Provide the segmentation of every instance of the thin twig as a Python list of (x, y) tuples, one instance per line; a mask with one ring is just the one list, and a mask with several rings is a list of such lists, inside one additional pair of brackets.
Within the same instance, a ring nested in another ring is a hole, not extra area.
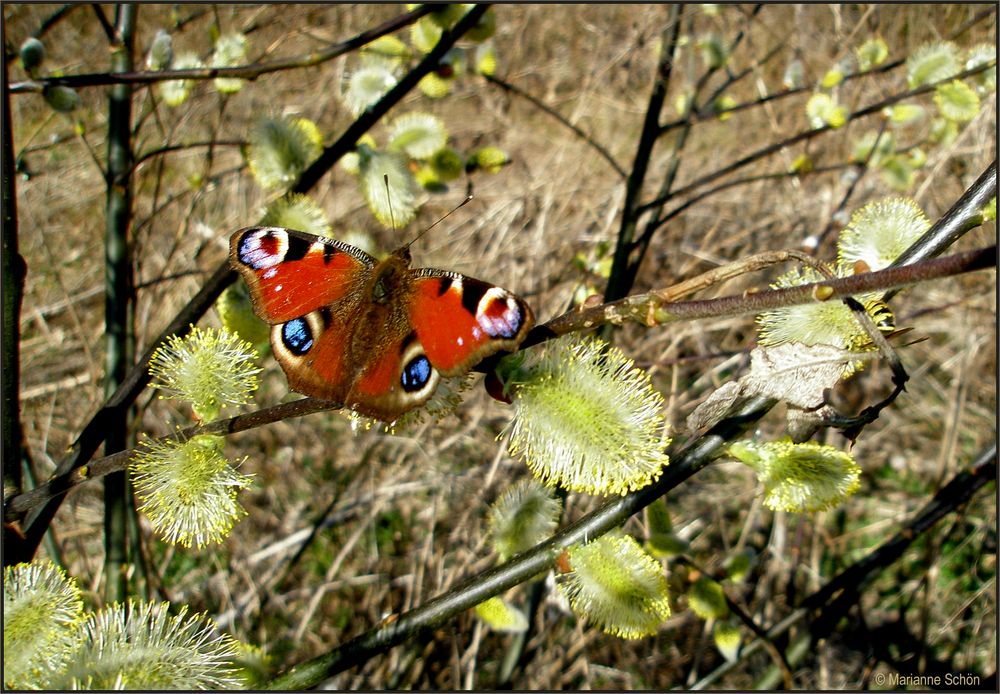
[(764, 181), (791, 178), (799, 178), (842, 170), (848, 167), (850, 163), (841, 163), (825, 166), (818, 166), (806, 171), (786, 170), (762, 174), (724, 181), (693, 196), (687, 198), (684, 202), (663, 215), (658, 221), (658, 226), (662, 226), (685, 211), (706, 199), (723, 191), (739, 186)]
[(652, 153), (658, 137), (660, 113), (665, 102), (680, 34), (680, 4), (672, 4), (666, 25), (661, 35), (662, 51), (647, 105), (642, 128), (627, 181), (621, 221), (609, 277), (604, 294), (605, 300), (614, 300), (627, 295), (631, 285), (628, 278), (630, 257), (637, 227), (639, 210), (639, 201)]
[(862, 162), (856, 164), (856, 174), (852, 179), (835, 210), (830, 214), (828, 222), (820, 234), (816, 237), (815, 248), (821, 248), (826, 238), (833, 232), (837, 222), (864, 176), (870, 169), (870, 162), (875, 156), (889, 123), (889, 119), (883, 119), (871, 148)]
[(483, 74), (482, 76), (489, 82), (528, 101), (542, 111), (555, 119), (589, 145), (602, 156), (621, 178), (626, 178), (627, 174), (605, 147), (582, 129), (572, 123), (556, 110), (531, 94), (513, 84), (493, 75)]
[(423, 4), (413, 10), (388, 21), (373, 29), (319, 51), (269, 62), (224, 68), (217, 67), (170, 70), (111, 73), (93, 73), (74, 75), (52, 76), (10, 84), (10, 93), (39, 93), (49, 86), (59, 85), (77, 88), (118, 84), (148, 84), (171, 80), (205, 80), (219, 78), (241, 78), (251, 80), (273, 72), (318, 65), (363, 46), (379, 37), (404, 27), (434, 10), (432, 4)]
[[(674, 191), (671, 195), (675, 197), (688, 193), (704, 185), (799, 142), (817, 137), (835, 129), (828, 124), (818, 128), (807, 130), (761, 148), (737, 160), (703, 176)], [(987, 64), (970, 69), (948, 78), (887, 97), (880, 101), (855, 111), (848, 116), (848, 120), (854, 120), (879, 113), (886, 107), (903, 100), (934, 91), (936, 87), (956, 79), (963, 79), (992, 68), (997, 64), (995, 60)], [(639, 206), (636, 211), (641, 212), (658, 206), (664, 200), (654, 199)]]
[(133, 165), (133, 169), (138, 167), (142, 163), (154, 157), (173, 152), (202, 147), (214, 147), (221, 146), (242, 147), (248, 144), (243, 140), (214, 140), (210, 141), (185, 143), (180, 143), (158, 147), (143, 153), (135, 158)]
[[(733, 113), (806, 92), (811, 92), (815, 90), (815, 86), (803, 86), (785, 89), (779, 92), (771, 93), (750, 101), (738, 104), (720, 111), (704, 108), (693, 114), (693, 118), (697, 121), (711, 120), (725, 114)], [(843, 77), (841, 84), (865, 77), (885, 74), (905, 64), (906, 59), (895, 59), (866, 71), (860, 71), (848, 74)], [(984, 10), (952, 34), (948, 39), (953, 40), (960, 36), (973, 26), (995, 14), (995, 10)], [(667, 131), (684, 125), (687, 121), (687, 116), (663, 124), (663, 130)], [(782, 48), (786, 45), (782, 43), (775, 48)]]
[[(662, 226), (657, 220), (664, 204), (671, 198), (671, 194), (681, 162), (681, 154), (693, 129), (693, 121), (688, 120), (673, 140), (673, 148), (656, 199), (663, 201), (661, 205), (650, 208), (643, 208), (635, 210), (636, 226), (640, 215), (649, 213), (643, 231), (631, 246), (625, 278), (628, 286), (632, 286), (655, 234)], [(702, 91), (711, 79), (722, 66), (709, 65), (695, 86), (691, 102), (691, 109), (696, 108)], [(726, 49), (726, 55), (732, 55), (747, 34), (742, 28)], [(709, 100), (709, 102), (735, 81), (731, 75)], [(762, 4), (755, 4), (747, 20), (752, 22), (762, 8)]]

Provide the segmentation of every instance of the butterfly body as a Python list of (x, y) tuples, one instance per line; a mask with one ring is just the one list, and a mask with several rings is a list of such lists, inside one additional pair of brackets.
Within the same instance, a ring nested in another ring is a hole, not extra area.
[(428, 268), (411, 268), (408, 246), (379, 261), (358, 248), (338, 241), (278, 227), (251, 227), (232, 234), (230, 245), (230, 262), (248, 284), (255, 313), (271, 325), (272, 350), (294, 390), (317, 398), (339, 402), (363, 414), (388, 421), (428, 401), (442, 376), (461, 375), (490, 355), (515, 349), (534, 323), (531, 310), (523, 300), (500, 287), (456, 273)]

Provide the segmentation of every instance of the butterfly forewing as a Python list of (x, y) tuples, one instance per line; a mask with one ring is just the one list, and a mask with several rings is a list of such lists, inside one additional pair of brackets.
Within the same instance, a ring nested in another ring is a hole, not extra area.
[(530, 308), (519, 298), (504, 289), (471, 277), (429, 269), (417, 270), (421, 276), (414, 280), (410, 305), (410, 320), (432, 365), (445, 375), (456, 375), (464, 372), (486, 357), (501, 351), (515, 349), (533, 324), (533, 315)]
[(350, 299), (358, 281), (363, 281), (375, 264), (374, 259), (359, 249), (337, 241), (277, 227), (251, 227), (235, 233), (230, 242), (230, 263), (240, 272), (250, 289), (255, 312), (262, 319), (272, 324), (291, 320), (346, 299)]

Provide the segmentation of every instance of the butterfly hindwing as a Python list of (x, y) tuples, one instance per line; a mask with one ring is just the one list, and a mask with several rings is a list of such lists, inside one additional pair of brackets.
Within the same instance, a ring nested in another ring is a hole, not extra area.
[(523, 300), (504, 289), (471, 277), (429, 269), (415, 270), (419, 276), (413, 281), (409, 306), (410, 320), (431, 364), (445, 376), (461, 374), (486, 357), (501, 351), (514, 350), (534, 323), (532, 311)]
[(346, 353), (342, 341), (348, 328), (341, 318), (325, 307), (300, 317), (272, 326), (271, 337), (272, 351), (284, 371), (292, 389), (320, 399), (343, 402), (349, 391), (354, 375), (346, 359)]
[(364, 282), (375, 263), (373, 258), (359, 249), (335, 240), (278, 227), (251, 227), (232, 234), (230, 245), (230, 263), (240, 273), (248, 285), (255, 313), (269, 324), (282, 323), (332, 305), (350, 295), (357, 285)]
[(344, 404), (363, 414), (387, 421), (395, 420), (400, 414), (420, 405), (429, 399), (437, 387), (440, 377), (438, 371), (432, 366), (415, 334), (411, 332), (403, 340), (391, 343), (368, 363), (355, 382)]

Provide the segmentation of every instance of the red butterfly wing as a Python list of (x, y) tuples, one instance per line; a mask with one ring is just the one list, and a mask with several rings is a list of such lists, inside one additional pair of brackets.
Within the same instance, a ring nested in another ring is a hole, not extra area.
[(284, 371), (293, 390), (321, 399), (343, 402), (348, 392), (354, 376), (346, 362), (343, 342), (348, 326), (336, 315), (324, 308), (273, 326), (271, 334), (271, 341), (273, 353)]
[(432, 365), (444, 375), (449, 376), (462, 374), (484, 358), (501, 351), (514, 350), (534, 323), (534, 316), (529, 306), (517, 296), (497, 286), (467, 276), (428, 269), (414, 271), (418, 276), (412, 283), (410, 305), (410, 321)]
[(324, 307), (329, 307), (345, 297), (365, 281), (375, 263), (373, 258), (359, 249), (338, 241), (278, 227), (251, 227), (233, 233), (230, 244), (230, 263), (243, 277), (249, 288), (255, 313), (269, 324), (283, 323)]
[(412, 331), (401, 340), (389, 343), (372, 350), (372, 357), (365, 365), (364, 371), (359, 375), (346, 398), (345, 403), (357, 412), (386, 421), (393, 421), (403, 413), (426, 402), (436, 389), (439, 381), (439, 374), (432, 366), (421, 344)]

